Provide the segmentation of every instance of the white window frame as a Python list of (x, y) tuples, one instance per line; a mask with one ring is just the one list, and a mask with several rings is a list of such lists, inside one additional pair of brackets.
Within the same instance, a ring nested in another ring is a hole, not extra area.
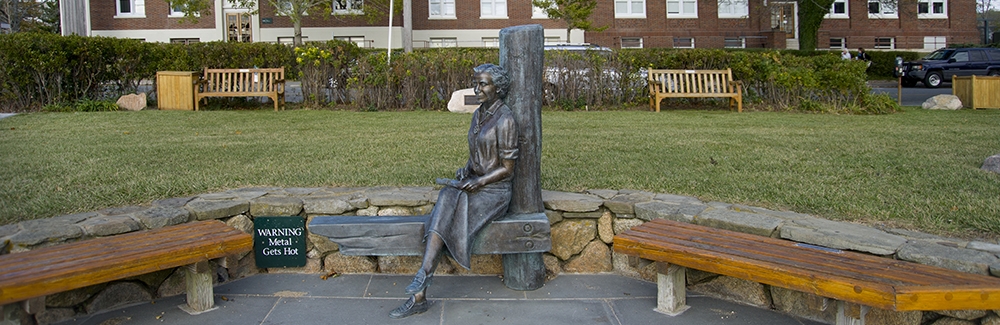
[[(549, 17), (545, 9), (532, 5), (532, 19), (549, 19)], [(554, 3), (553, 6), (555, 6)]]
[[(621, 48), (643, 48), (643, 38), (641, 37), (622, 37), (620, 41), (621, 41)], [(636, 42), (637, 40), (638, 46), (626, 46), (626, 39), (630, 42)]]
[[(948, 0), (918, 0), (918, 19), (948, 19)], [(941, 9), (941, 13), (934, 12), (935, 4), (940, 4)], [(921, 12), (921, 6), (926, 5), (927, 12), (925, 13)]]
[(507, 4), (507, 0), (480, 0), (480, 5), (481, 19), (509, 19), (507, 14), (508, 10)]
[(615, 0), (615, 18), (646, 18), (646, 5), (645, 0)]
[[(891, 8), (882, 4), (880, 0), (868, 0), (868, 15), (869, 19), (898, 19), (898, 0), (895, 8)], [(870, 8), (871, 4), (877, 4), (880, 9), (880, 13), (871, 13)]]
[[(456, 19), (455, 0), (428, 0), (428, 19)], [(438, 5), (438, 13), (434, 13), (434, 7)]]
[[(724, 40), (724, 48), (746, 48), (746, 38), (744, 37), (725, 37)], [(726, 43), (731, 41), (739, 41), (740, 45), (738, 46), (730, 46)]]
[[(673, 46), (673, 48), (688, 48), (692, 49), (695, 48), (695, 38), (691, 37), (674, 37)], [(680, 40), (681, 39), (686, 39), (690, 40), (690, 46), (678, 46), (678, 40)]]
[[(838, 50), (847, 48), (846, 43), (846, 38), (842, 37), (831, 37), (830, 40), (830, 49), (836, 49)], [(834, 39), (840, 40), (840, 47), (834, 47), (833, 44), (833, 40), (836, 40)]]
[[(145, 18), (144, 9), (144, 0), (114, 0), (116, 7), (116, 14), (113, 18)], [(129, 12), (122, 12), (121, 1), (127, 1), (129, 6)]]
[(173, 5), (174, 4), (168, 2), (168, 7), (169, 5), (168, 12), (168, 17), (176, 18), (179, 17), (183, 17), (184, 15), (183, 11), (175, 10), (179, 9)]
[(936, 50), (942, 48), (947, 47), (947, 36), (924, 36), (924, 42), (923, 49), (928, 50)]
[[(825, 17), (827, 19), (849, 19), (849, 2), (851, 1), (845, 0), (834, 0), (828, 13)], [(843, 5), (843, 13), (838, 13), (834, 12), (834, 9), (838, 3)]]
[[(698, 6), (697, 0), (666, 0), (667, 12), (666, 18), (671, 19), (681, 19), (698, 18), (697, 8)], [(671, 13), (671, 3), (674, 3), (677, 7), (676, 12)], [(688, 5), (686, 9), (684, 5)]]
[(499, 37), (482, 37), (482, 45), (483, 47), (492, 48), (498, 48), (499, 46)]
[(748, 12), (748, 0), (718, 0), (718, 18), (722, 19), (727, 18), (745, 18), (749, 17)]
[[(876, 37), (875, 40), (873, 48), (876, 49), (895, 49), (895, 38), (893, 37)], [(887, 47), (884, 45), (880, 45), (879, 39), (880, 40), (884, 40), (886, 39), (890, 40), (889, 41), (889, 46)]]
[[(337, 40), (351, 42), (358, 46), (360, 48), (367, 48), (367, 46), (365, 36), (334, 36), (334, 40)], [(303, 38), (305, 38), (304, 35)]]
[(364, 4), (363, 0), (357, 0), (361, 2), (358, 8), (355, 8), (354, 0), (345, 0), (347, 7), (346, 9), (337, 9), (337, 0), (331, 0), (332, 10), (332, 14), (339, 15), (359, 15), (363, 13), (363, 8)]
[(457, 47), (458, 47), (458, 43), (457, 38), (453, 37), (441, 37), (437, 38), (429, 38), (429, 46), (432, 48)]

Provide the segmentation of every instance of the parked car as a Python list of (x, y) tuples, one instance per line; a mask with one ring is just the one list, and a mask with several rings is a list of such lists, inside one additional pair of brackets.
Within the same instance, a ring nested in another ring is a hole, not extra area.
[(952, 76), (964, 76), (979, 75), (1000, 76), (1000, 49), (996, 48), (944, 48), (935, 51), (919, 60), (903, 63), (902, 85), (910, 87), (915, 85), (919, 81), (929, 88), (937, 88), (944, 82), (950, 82)]

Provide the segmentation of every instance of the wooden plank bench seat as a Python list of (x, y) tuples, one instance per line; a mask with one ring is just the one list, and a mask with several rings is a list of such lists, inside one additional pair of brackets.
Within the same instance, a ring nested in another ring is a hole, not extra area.
[(0, 256), (0, 305), (23, 301), (74, 289), (187, 265), (187, 311), (194, 313), (210, 310), (214, 305), (212, 283), (215, 272), (208, 267), (208, 260), (252, 250), (253, 237), (218, 221), (202, 221), (69, 243)]
[(647, 76), (650, 95), (651, 110), (660, 111), (660, 101), (665, 98), (730, 98), (730, 110), (735, 106), (738, 112), (742, 112), (742, 82), (733, 80), (731, 69), (721, 70), (686, 70), (664, 69), (650, 69)]
[[(685, 310), (684, 293), (684, 268), (691, 268), (813, 294), (863, 306), (860, 321), (869, 307), (898, 311), (967, 310), (994, 310), (1000, 308), (1000, 278), (979, 275), (859, 253), (839, 250), (685, 223), (658, 219), (637, 226), (614, 237), (614, 251), (620, 253), (658, 262), (658, 311), (675, 315)], [(839, 312), (837, 316), (837, 324), (848, 324), (858, 319)]]
[(285, 74), (284, 67), (279, 68), (253, 69), (204, 69), (204, 74), (195, 87), (195, 111), (199, 110), (201, 99), (209, 97), (246, 97), (259, 96), (268, 97), (273, 101), (275, 111), (278, 111), (279, 103), (284, 106), (285, 82)]

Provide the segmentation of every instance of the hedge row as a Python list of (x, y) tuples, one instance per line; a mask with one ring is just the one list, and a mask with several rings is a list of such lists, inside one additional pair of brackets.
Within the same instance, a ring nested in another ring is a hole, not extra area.
[[(452, 91), (469, 87), (472, 67), (485, 62), (497, 62), (498, 49), (426, 49), (410, 53), (394, 52), (390, 62), (384, 50), (362, 50), (345, 41), (312, 42), (298, 48), (279, 44), (210, 42), (186, 45), (151, 43), (125, 39), (20, 33), (0, 36), (0, 111), (30, 111), (49, 105), (78, 102), (82, 99), (111, 99), (135, 91), (141, 81), (154, 79), (156, 71), (172, 70), (193, 71), (209, 68), (285, 67), (288, 78), (300, 80), (307, 106), (346, 104), (360, 110), (381, 110), (444, 109)], [(894, 111), (897, 107), (886, 97), (871, 96), (866, 85), (865, 66), (859, 62), (839, 60), (839, 53), (791, 51), (752, 51), (639, 49), (608, 52), (579, 52), (546, 51), (546, 104), (566, 109), (631, 107), (648, 103), (645, 81), (646, 68), (718, 69), (732, 68), (735, 78), (744, 81), (748, 108), (762, 110), (788, 110), (881, 113)], [(910, 59), (918, 57), (912, 52), (873, 52), (874, 63), (867, 73), (876, 76), (890, 75), (895, 55)]]

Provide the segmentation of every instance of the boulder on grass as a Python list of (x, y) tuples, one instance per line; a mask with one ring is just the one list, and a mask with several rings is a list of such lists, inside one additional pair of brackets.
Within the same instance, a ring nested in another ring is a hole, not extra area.
[(145, 93), (140, 93), (136, 94), (130, 94), (124, 95), (119, 98), (116, 103), (120, 108), (131, 111), (139, 111), (143, 109), (147, 106), (147, 101)]
[(956, 95), (940, 94), (942, 95), (937, 95), (926, 100), (922, 105), (922, 109), (939, 110), (956, 110), (961, 109), (963, 105), (960, 99)]

